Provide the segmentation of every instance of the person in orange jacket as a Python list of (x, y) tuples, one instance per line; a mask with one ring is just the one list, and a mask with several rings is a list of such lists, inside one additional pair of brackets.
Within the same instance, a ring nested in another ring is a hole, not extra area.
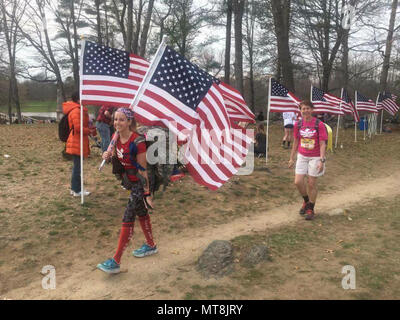
[[(66, 153), (67, 153), (73, 156), (73, 162), (70, 193), (74, 196), (81, 196), (81, 177), (80, 154), (80, 134), (81, 130), (80, 119), (81, 109), (79, 92), (74, 92), (71, 97), (72, 101), (63, 102), (63, 113), (68, 115), (68, 120), (70, 132), (66, 145)], [(86, 158), (89, 156), (90, 152), (88, 135), (90, 134), (88, 109), (83, 106), (83, 157)], [(90, 191), (84, 190), (84, 195), (89, 195)]]

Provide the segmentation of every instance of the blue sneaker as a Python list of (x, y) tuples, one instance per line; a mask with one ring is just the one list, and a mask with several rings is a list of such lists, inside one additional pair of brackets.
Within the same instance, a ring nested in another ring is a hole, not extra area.
[(144, 244), (143, 244), (141, 248), (137, 249), (132, 252), (133, 256), (138, 257), (143, 257), (147, 256), (152, 255), (158, 252), (157, 250), (157, 246), (151, 247), (146, 243)]
[(115, 258), (111, 258), (97, 265), (97, 268), (107, 273), (115, 274), (120, 273), (120, 265), (113, 259)]

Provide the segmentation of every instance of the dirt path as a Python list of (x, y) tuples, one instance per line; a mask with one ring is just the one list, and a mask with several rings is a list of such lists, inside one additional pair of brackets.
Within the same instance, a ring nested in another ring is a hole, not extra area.
[[(129, 248), (125, 253), (123, 260), (125, 272), (115, 276), (109, 276), (95, 269), (96, 262), (89, 257), (83, 260), (75, 260), (68, 274), (57, 272), (57, 288), (53, 290), (42, 290), (41, 283), (43, 276), (38, 273), (37, 279), (28, 286), (10, 291), (0, 298), (19, 299), (157, 299), (156, 285), (162, 283), (164, 288), (173, 287), (172, 281), (183, 272), (193, 269), (193, 265), (197, 258), (210, 242), (217, 239), (222, 240), (229, 240), (237, 236), (268, 229), (284, 224), (295, 222), (301, 219), (297, 212), (298, 204), (293, 205), (284, 205), (271, 210), (260, 212), (248, 220), (238, 219), (226, 224), (193, 230), (189, 230), (177, 239), (172, 235), (160, 235), (158, 238), (160, 254), (142, 259), (131, 258)], [(400, 173), (396, 172), (389, 176), (349, 187), (331, 194), (325, 192), (320, 195), (320, 200), (317, 205), (317, 212), (321, 214), (329, 214), (333, 209), (340, 208), (345, 209), (368, 199), (378, 197), (387, 197), (400, 195)], [(175, 296), (171, 294), (170, 299), (181, 299), (182, 296)], [(205, 282), (208, 280), (199, 280)]]

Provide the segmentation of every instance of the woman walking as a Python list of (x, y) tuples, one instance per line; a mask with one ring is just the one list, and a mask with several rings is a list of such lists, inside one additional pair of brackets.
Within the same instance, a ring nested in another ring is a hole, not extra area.
[[(296, 118), (296, 114), (293, 112), (285, 112), (283, 113), (284, 127), (284, 135), (282, 143), (282, 146), (285, 148), (290, 148), (290, 144), (293, 139), (293, 131), (294, 125)], [(286, 147), (285, 143), (287, 142), (287, 147)]]
[[(146, 167), (147, 162), (146, 157), (146, 146), (144, 137), (139, 135), (136, 131), (136, 124), (131, 110), (127, 108), (120, 108), (115, 112), (114, 121), (115, 128), (119, 135), (115, 148), (114, 161), (118, 161), (124, 171), (123, 176), (125, 188), (132, 190), (130, 196), (122, 221), (122, 226), (118, 244), (115, 255), (111, 258), (97, 265), (97, 268), (107, 273), (119, 273), (121, 260), (122, 255), (133, 235), (135, 217), (138, 216), (141, 227), (146, 239), (146, 243), (139, 249), (133, 251), (132, 254), (136, 257), (143, 257), (157, 253), (157, 247), (153, 240), (152, 227), (148, 210), (153, 208), (149, 182)], [(107, 151), (103, 153), (103, 159), (108, 160), (113, 156)]]
[[(312, 116), (314, 107), (311, 101), (306, 100), (301, 102), (299, 106), (301, 113), (302, 119), (295, 123), (294, 128), (294, 141), (289, 162), (289, 168), (293, 168), (295, 155), (297, 151), (297, 159), (295, 173), (295, 184), (299, 192), (304, 199), (303, 204), (300, 210), (301, 215), (306, 215), (305, 220), (311, 220), (315, 217), (314, 208), (316, 202), (318, 190), (317, 189), (317, 178), (323, 175), (325, 171), (325, 163), (326, 143), (328, 136), (324, 123)], [(307, 184), (304, 178), (307, 176)]]

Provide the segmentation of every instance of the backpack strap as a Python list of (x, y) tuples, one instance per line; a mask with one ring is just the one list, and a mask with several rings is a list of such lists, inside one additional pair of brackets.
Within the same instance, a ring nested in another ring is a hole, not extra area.
[(138, 170), (142, 171), (146, 171), (146, 169), (141, 166), (136, 160), (136, 155), (137, 157), (138, 150), (137, 146), (138, 144), (146, 141), (144, 136), (140, 135), (134, 140), (134, 141), (130, 143), (129, 147), (130, 159), (132, 165)]

